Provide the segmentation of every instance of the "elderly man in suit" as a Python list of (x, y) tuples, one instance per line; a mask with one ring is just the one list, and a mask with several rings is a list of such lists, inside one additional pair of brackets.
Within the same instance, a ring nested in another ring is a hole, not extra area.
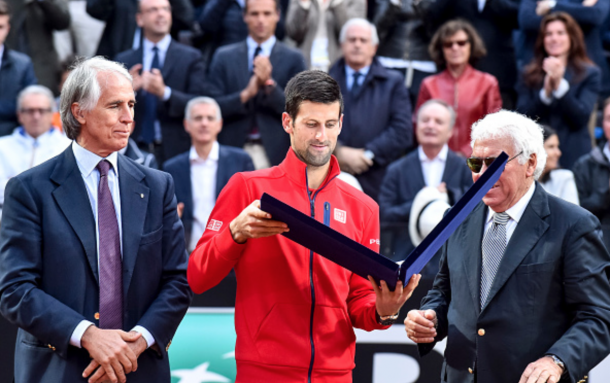
[[(423, 104), (418, 111), (417, 118), (417, 129), (416, 134), (419, 145), (417, 149), (406, 156), (394, 162), (389, 166), (380, 190), (379, 199), (381, 221), (383, 226), (392, 233), (393, 247), (396, 259), (404, 259), (414, 248), (410, 237), (406, 235), (413, 201), (416, 195), (425, 187), (433, 187), (438, 188), (440, 192), (446, 194), (450, 205), (454, 204), (472, 184), (472, 177), (464, 159), (448, 148), (447, 143), (452, 134), (455, 117), (455, 112), (451, 106), (441, 100), (432, 99)], [(424, 277), (429, 276), (433, 278), (438, 270), (438, 260), (429, 263), (423, 273)]]
[(221, 108), (224, 119), (224, 128), (217, 139), (221, 144), (244, 148), (251, 156), (257, 169), (279, 164), (284, 158), (289, 146), (289, 138), (282, 130), (281, 117), (285, 103), (284, 88), (293, 76), (306, 69), (303, 56), (297, 51), (276, 40), (274, 33), (280, 17), (279, 0), (244, 0), (244, 20), (248, 27), (248, 38), (244, 41), (222, 47), (217, 50), (211, 63), (207, 93), (217, 101)]
[(200, 51), (174, 41), (169, 34), (172, 23), (171, 7), (169, 0), (140, 0), (136, 17), (138, 25), (142, 28), (144, 38), (141, 47), (118, 54), (114, 60), (126, 65), (134, 79), (134, 88), (138, 105), (135, 116), (136, 122), (133, 137), (141, 148), (156, 155), (159, 165), (166, 160), (188, 149), (190, 142), (189, 135), (181, 128), (185, 105), (190, 99), (202, 94), (204, 90), (204, 72)]
[(164, 166), (164, 170), (171, 174), (176, 185), (176, 197), (182, 213), (181, 218), (184, 225), (188, 252), (194, 250), (206, 227), (208, 219), (220, 192), (235, 173), (254, 170), (254, 166), (251, 158), (244, 150), (228, 146), (218, 144), (217, 137), (222, 129), (222, 117), (220, 108), (216, 101), (208, 97), (198, 97), (188, 102), (185, 113), (184, 127), (191, 137), (192, 145), (190, 150), (167, 161)]
[(420, 309), (410, 311), (405, 320), (406, 331), (410, 339), (419, 344), (420, 353), (424, 355), (431, 351), (435, 343), (448, 337), (441, 377), (443, 382), (485, 382), (504, 383), (583, 382), (589, 370), (610, 353), (610, 281), (610, 256), (603, 243), (600, 223), (596, 217), (580, 207), (548, 194), (536, 181), (542, 172), (546, 161), (542, 130), (535, 122), (520, 114), (504, 110), (487, 116), (475, 124), (472, 131), (473, 155), (468, 160), (475, 181), (484, 173), (495, 157), (504, 151), (511, 157), (498, 181), (442, 248), (440, 270)]
[(2, 226), (0, 230), (0, 311), (7, 320), (20, 327), (15, 350), (15, 382), (78, 382), (89, 376), (91, 382), (126, 382), (126, 373), (130, 382), (171, 382), (167, 351), (175, 331), (190, 303), (191, 293), (186, 280), (187, 255), (185, 249), (182, 225), (177, 214), (173, 183), (170, 175), (137, 164), (117, 152), (127, 144), (135, 101), (131, 76), (124, 67), (101, 58), (94, 58), (83, 62), (71, 72), (62, 91), (60, 108), (64, 130), (74, 142), (60, 155), (11, 179), (6, 187)]

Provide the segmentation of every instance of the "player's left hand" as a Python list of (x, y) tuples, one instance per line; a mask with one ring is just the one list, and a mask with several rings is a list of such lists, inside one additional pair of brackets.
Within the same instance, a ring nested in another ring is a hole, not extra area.
[(410, 298), (413, 292), (419, 283), (421, 277), (420, 273), (412, 276), (407, 286), (403, 288), (403, 285), (401, 281), (398, 282), (394, 291), (391, 292), (386, 282), (382, 280), (379, 286), (372, 276), (368, 276), (376, 295), (376, 307), (377, 313), (381, 316), (388, 316), (397, 314), (406, 301)]
[(545, 356), (531, 363), (527, 366), (518, 383), (558, 383), (563, 372), (561, 367), (556, 364), (550, 356)]

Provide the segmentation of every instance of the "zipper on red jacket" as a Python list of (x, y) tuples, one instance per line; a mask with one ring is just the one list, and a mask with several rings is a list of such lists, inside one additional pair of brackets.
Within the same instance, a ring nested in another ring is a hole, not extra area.
[[(308, 373), (308, 383), (311, 383), (313, 369), (315, 357), (315, 347), (313, 335), (313, 327), (315, 304), (315, 292), (313, 276), (313, 265), (314, 253), (310, 249), (309, 275), (311, 296), (312, 298), (310, 320), (310, 334), (311, 354), (311, 358)], [(308, 199), (310, 203), (310, 216), (315, 219), (315, 199), (318, 193), (326, 187), (336, 176), (333, 177), (321, 187), (312, 194), (308, 186), (307, 169), (305, 169), (306, 187), (307, 189)]]

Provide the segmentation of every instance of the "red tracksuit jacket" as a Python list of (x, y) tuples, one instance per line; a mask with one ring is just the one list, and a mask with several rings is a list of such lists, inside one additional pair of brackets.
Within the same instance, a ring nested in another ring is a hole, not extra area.
[(194, 292), (201, 293), (215, 286), (234, 268), (237, 279), (236, 307), (235, 307), (237, 382), (351, 382), (354, 365), (355, 339), (354, 326), (368, 331), (387, 328), (376, 323), (375, 308), (375, 295), (369, 281), (347, 270), (280, 235), (250, 240), (241, 245), (233, 241), (228, 225), (246, 207), (266, 192), (375, 251), (379, 252), (379, 223), (378, 206), (371, 198), (336, 178), (340, 171), (336, 157), (332, 157), (328, 177), (317, 190), (308, 190), (306, 176), (306, 164), (300, 161), (291, 148), (285, 159), (279, 166), (259, 171), (235, 174), (220, 194), (205, 231), (190, 259), (187, 273), (189, 283)]

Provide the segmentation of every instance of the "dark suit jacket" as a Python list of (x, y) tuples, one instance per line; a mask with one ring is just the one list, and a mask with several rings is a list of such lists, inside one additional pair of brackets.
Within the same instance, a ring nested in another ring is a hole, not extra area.
[(367, 172), (356, 176), (365, 193), (377, 201), (380, 187), (387, 166), (406, 152), (413, 144), (413, 136), (409, 95), (405, 86), (403, 77), (399, 73), (384, 68), (377, 59), (374, 59), (358, 93), (353, 97), (346, 84), (345, 61), (342, 57), (334, 64), (329, 73), (340, 85), (345, 105), (342, 131), (339, 137), (339, 143), (350, 147), (370, 149), (375, 155), (374, 164)]
[[(190, 148), (190, 137), (183, 127), (184, 112), (186, 105), (190, 99), (203, 94), (204, 90), (204, 71), (200, 51), (172, 40), (169, 46), (161, 72), (166, 86), (171, 87), (171, 97), (166, 101), (159, 100), (157, 104), (157, 117), (161, 125), (163, 158), (168, 159)], [(136, 95), (135, 119), (135, 127), (132, 136), (137, 142), (141, 132), (141, 126), (137, 123), (144, 120), (145, 106), (144, 93), (141, 89)], [(121, 52), (114, 60), (125, 64), (128, 69), (137, 64), (141, 64), (143, 59), (143, 50), (141, 46), (140, 49)]]
[(35, 75), (33, 65), (29, 57), (24, 54), (10, 50), (5, 46), (0, 68), (0, 136), (11, 134), (15, 127), (19, 125), (16, 114), (16, 100), (19, 92), (26, 87), (37, 83), (37, 79)]
[[(87, 350), (70, 346), (69, 341), (75, 327), (85, 319), (97, 324), (95, 313), (99, 311), (98, 257), (96, 246), (96, 226), (88, 195), (71, 147), (60, 155), (11, 179), (7, 185), (0, 235), (0, 312), (11, 322), (20, 327), (15, 352), (15, 382), (82, 382), (82, 373), (90, 361)], [(182, 225), (177, 215), (173, 181), (167, 174), (140, 166), (119, 154), (118, 165), (122, 216), (124, 313), (123, 330), (128, 331), (136, 325), (144, 326), (158, 342), (161, 353), (148, 349), (138, 359), (138, 370), (128, 375), (129, 382), (170, 381), (167, 347), (190, 302), (192, 294), (186, 279), (187, 255), (185, 250)]]
[(264, 90), (260, 90), (256, 96), (243, 105), (240, 99), (240, 93), (247, 86), (251, 76), (248, 66), (248, 52), (246, 40), (222, 47), (217, 50), (212, 61), (209, 72), (207, 93), (217, 101), (221, 107), (223, 119), (223, 129), (218, 137), (219, 143), (242, 148), (254, 123), (258, 127), (266, 153), (272, 165), (278, 165), (284, 158), (289, 146), (289, 135), (284, 132), (281, 121), (281, 115), (284, 111), (285, 103), (284, 89), (290, 79), (298, 73), (306, 69), (304, 59), (300, 52), (285, 45), (278, 41), (271, 51), (270, 60), (272, 67), (272, 77), (277, 85), (268, 93)]
[(567, 68), (564, 77), (570, 85), (569, 91), (560, 99), (553, 98), (551, 105), (546, 105), (540, 100), (539, 93), (542, 86), (531, 88), (526, 86), (521, 79), (517, 87), (518, 95), (517, 110), (540, 123), (548, 124), (557, 131), (562, 153), (560, 160), (561, 167), (569, 169), (573, 166), (577, 159), (591, 151), (592, 147), (588, 126), (590, 117), (599, 96), (601, 80), (601, 74), (598, 68), (592, 65), (587, 67), (583, 75), (577, 76), (571, 67)]
[[(509, 242), (488, 296), (487, 305), (480, 309), (480, 293), (482, 241), (488, 208), (481, 202), (458, 228), (443, 247), (440, 269), (432, 288), (422, 302), (422, 310), (431, 309), (436, 311), (438, 317), (437, 342), (448, 337), (441, 377), (443, 382), (461, 383), (473, 382), (473, 376), (467, 369), (474, 368), (478, 382), (511, 383), (518, 382), (527, 365), (547, 354), (556, 355), (564, 362), (569, 375), (560, 382), (575, 382), (581, 380), (587, 372), (610, 353), (610, 285), (608, 277), (610, 270), (610, 256), (604, 245), (599, 221), (586, 210), (548, 194), (538, 183), (535, 192)], [(419, 344), (420, 353), (424, 354), (432, 350), (433, 344)]]
[[(184, 207), (182, 219), (185, 231), (185, 235), (187, 246), (190, 242), (193, 219), (193, 201), (190, 168), (189, 152), (185, 152), (165, 162), (164, 167), (164, 171), (170, 173), (174, 180), (176, 188), (176, 197), (178, 202), (184, 203)], [(220, 145), (218, 165), (216, 177), (216, 197), (235, 173), (254, 170), (254, 166), (252, 160), (248, 154), (241, 149), (228, 146)]]
[[(393, 259), (400, 260), (404, 259), (414, 248), (409, 236), (408, 225), (412, 203), (417, 193), (426, 186), (419, 157), (418, 151), (414, 150), (406, 156), (392, 163), (388, 168), (380, 189), (379, 202), (381, 223), (384, 230), (392, 233), (394, 255)], [(449, 149), (447, 156), (446, 164), (442, 179), (446, 184), (451, 206), (455, 203), (472, 184), (472, 174), (466, 163), (465, 159)], [(428, 263), (426, 270), (430, 269), (429, 275), (433, 278), (438, 270), (438, 258)]]

